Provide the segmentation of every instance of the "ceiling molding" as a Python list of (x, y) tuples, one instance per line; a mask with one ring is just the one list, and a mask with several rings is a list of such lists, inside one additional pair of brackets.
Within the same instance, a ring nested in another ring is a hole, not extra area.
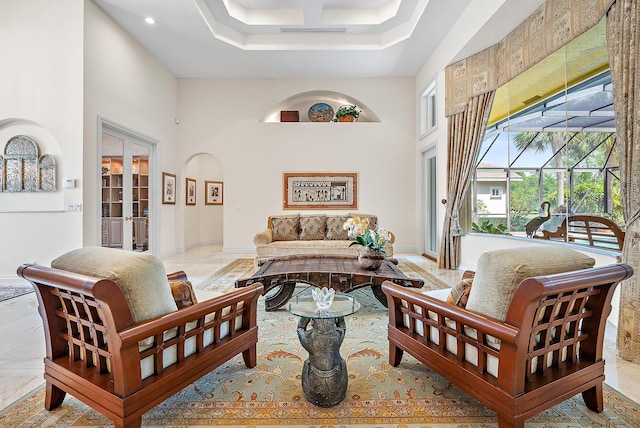
[(213, 1), (209, 0), (194, 0), (197, 9), (213, 36), (217, 39), (238, 48), (245, 50), (304, 50), (308, 51), (323, 50), (382, 50), (410, 38), (430, 0), (386, 0), (373, 7), (335, 7), (337, 3), (327, 0), (302, 0), (297, 9), (288, 4), (282, 8), (266, 8), (271, 2), (263, 2), (262, 8), (251, 8), (236, 0)]

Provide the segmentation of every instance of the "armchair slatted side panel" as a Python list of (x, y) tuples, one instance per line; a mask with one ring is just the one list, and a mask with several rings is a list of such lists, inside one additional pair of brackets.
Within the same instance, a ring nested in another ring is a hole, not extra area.
[[(395, 291), (403, 289), (394, 289), (394, 313), (396, 318), (392, 324), (394, 329), (390, 329), (389, 334), (399, 334), (399, 338), (408, 336), (421, 345), (437, 352), (443, 359), (445, 365), (450, 361), (454, 361), (466, 370), (472, 371), (480, 375), (488, 374), (488, 368), (491, 357), (498, 358), (499, 350), (496, 346), (496, 335), (504, 340), (514, 342), (516, 331), (507, 329), (501, 332), (493, 331), (493, 337), (487, 331), (474, 328), (476, 320), (465, 317), (470, 313), (452, 305), (443, 306), (441, 301), (432, 298), (422, 299), (423, 295), (414, 292), (396, 297)], [(390, 363), (396, 366), (400, 364), (403, 354), (403, 347), (390, 345)], [(487, 381), (497, 384), (495, 379), (487, 376)]]
[(60, 332), (61, 338), (68, 342), (69, 352), (69, 358), (73, 361), (82, 361), (86, 368), (97, 367), (100, 373), (105, 373), (109, 371), (111, 355), (108, 350), (107, 343), (107, 329), (99, 315), (101, 304), (89, 296), (50, 287), (46, 290), (60, 299), (60, 308), (56, 314), (65, 321), (66, 329)]
[[(534, 322), (529, 342), (529, 358), (527, 364), (527, 381), (533, 381), (535, 376), (540, 374), (544, 376), (551, 367), (557, 367), (565, 361), (570, 364), (577, 364), (581, 358), (586, 358), (580, 347), (581, 343), (589, 338), (589, 334), (582, 328), (584, 320), (596, 316), (592, 310), (586, 307), (590, 299), (595, 299), (601, 292), (600, 288), (587, 287), (569, 292), (550, 295), (540, 302)], [(538, 362), (547, 362), (542, 365)]]

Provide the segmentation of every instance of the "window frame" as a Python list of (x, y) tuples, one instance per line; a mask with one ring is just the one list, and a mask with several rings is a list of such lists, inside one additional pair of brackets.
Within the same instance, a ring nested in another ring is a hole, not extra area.
[(420, 139), (437, 129), (438, 121), (438, 115), (437, 84), (435, 79), (433, 79), (420, 94), (419, 105), (419, 129)]

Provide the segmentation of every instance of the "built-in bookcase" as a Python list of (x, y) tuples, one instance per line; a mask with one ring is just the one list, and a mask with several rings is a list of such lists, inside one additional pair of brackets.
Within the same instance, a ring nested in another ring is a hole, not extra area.
[[(122, 247), (123, 209), (123, 192), (127, 191), (123, 186), (123, 156), (102, 156), (101, 192), (102, 228), (102, 245), (112, 247)], [(146, 249), (148, 245), (146, 228), (149, 205), (149, 175), (148, 158), (139, 156), (133, 156), (131, 173), (132, 218), (125, 218), (134, 222), (133, 233), (133, 240), (135, 248)]]

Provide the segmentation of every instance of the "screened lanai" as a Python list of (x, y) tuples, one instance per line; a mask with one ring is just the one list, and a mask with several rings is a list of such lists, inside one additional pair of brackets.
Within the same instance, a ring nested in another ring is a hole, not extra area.
[(515, 235), (525, 235), (524, 225), (534, 217), (548, 215), (540, 209), (543, 202), (549, 202), (549, 218), (540, 228), (554, 231), (568, 214), (586, 214), (606, 217), (623, 225), (611, 78), (608, 68), (603, 22), (497, 90), (491, 113), (474, 171), (471, 191), (473, 230), (483, 232), (488, 227)]

